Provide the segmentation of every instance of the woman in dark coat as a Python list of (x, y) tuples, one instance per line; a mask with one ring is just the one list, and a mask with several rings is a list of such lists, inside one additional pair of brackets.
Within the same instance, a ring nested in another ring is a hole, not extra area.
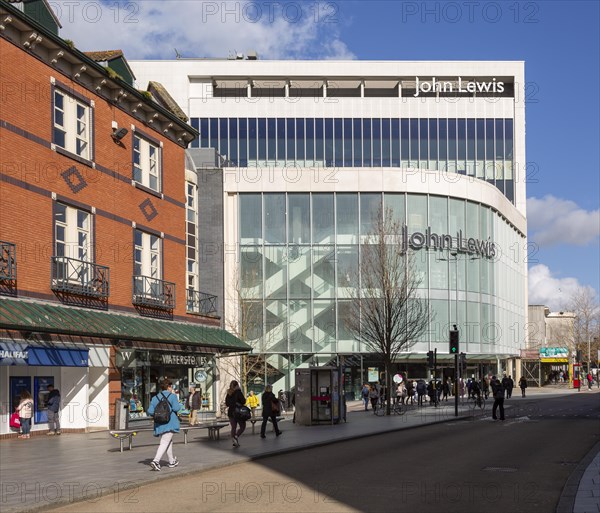
[(271, 419), (277, 436), (281, 435), (282, 432), (279, 430), (277, 422), (277, 415), (280, 411), (274, 411), (273, 404), (277, 407), (279, 406), (279, 401), (272, 392), (272, 386), (267, 385), (263, 394), (262, 393), (261, 402), (263, 407), (262, 412), (262, 416), (263, 420), (261, 426), (261, 438), (265, 439), (266, 426), (269, 418)]
[(234, 447), (239, 447), (239, 439), (246, 427), (246, 421), (237, 419), (235, 416), (235, 410), (236, 406), (245, 406), (246, 400), (237, 381), (232, 380), (226, 396), (225, 403), (228, 408), (227, 413), (231, 427), (231, 439), (232, 437)]

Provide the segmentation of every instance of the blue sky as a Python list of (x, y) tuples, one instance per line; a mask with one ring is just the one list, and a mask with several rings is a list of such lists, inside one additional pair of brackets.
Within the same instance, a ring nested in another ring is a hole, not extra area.
[(546, 304), (555, 309), (565, 308), (570, 295), (581, 285), (600, 292), (600, 144), (599, 123), (600, 1), (487, 2), (483, 1), (433, 2), (378, 1), (288, 2), (155, 1), (103, 2), (64, 2), (50, 0), (63, 25), (61, 36), (72, 39), (81, 50), (122, 48), (130, 60), (148, 58), (174, 58), (176, 49), (183, 57), (224, 57), (235, 51), (257, 50), (260, 58), (299, 59), (335, 58), (369, 60), (522, 60), (526, 62), (527, 100), (527, 160), (532, 171), (527, 183), (529, 239), (536, 251), (529, 263), (530, 303)]

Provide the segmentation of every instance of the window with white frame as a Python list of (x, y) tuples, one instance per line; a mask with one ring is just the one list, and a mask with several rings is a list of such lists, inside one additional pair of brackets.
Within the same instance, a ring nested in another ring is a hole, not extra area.
[(91, 135), (91, 107), (85, 103), (66, 93), (62, 89), (54, 88), (53, 134), (53, 143), (58, 146), (84, 159), (91, 159), (91, 150), (90, 145)]
[(56, 203), (55, 208), (55, 256), (60, 257), (65, 257), (88, 262), (92, 262), (91, 239), (91, 214), (85, 211), (60, 203)]
[(134, 233), (134, 300), (142, 298), (152, 301), (163, 301), (165, 292), (162, 280), (162, 273), (161, 262), (162, 254), (161, 240), (159, 236), (136, 229)]
[(85, 287), (89, 285), (93, 277), (92, 265), (93, 261), (91, 219), (92, 215), (88, 212), (60, 203), (56, 203), (54, 210), (55, 250), (52, 260), (52, 272), (53, 286), (70, 286), (74, 284)]
[[(190, 182), (186, 182), (186, 244), (187, 266), (187, 287), (188, 291), (198, 291), (198, 260), (197, 256), (198, 248), (197, 225), (197, 186)], [(194, 292), (188, 292), (188, 298), (193, 300)]]
[(160, 147), (135, 133), (133, 135), (133, 180), (155, 191), (160, 192), (161, 185), (160, 152)]
[(140, 276), (144, 276), (155, 279), (161, 279), (162, 274), (161, 269), (161, 241), (159, 236), (145, 232), (136, 229), (134, 239), (135, 239), (134, 260), (134, 273), (136, 277)]

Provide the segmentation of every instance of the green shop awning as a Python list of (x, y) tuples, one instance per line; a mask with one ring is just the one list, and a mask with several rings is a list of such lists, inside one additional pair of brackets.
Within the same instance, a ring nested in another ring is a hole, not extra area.
[(49, 303), (7, 298), (0, 298), (0, 329), (40, 332), (58, 334), (161, 343), (173, 343), (193, 345), (218, 352), (250, 351), (251, 347), (226, 330), (184, 322), (153, 319), (124, 314), (57, 305)]

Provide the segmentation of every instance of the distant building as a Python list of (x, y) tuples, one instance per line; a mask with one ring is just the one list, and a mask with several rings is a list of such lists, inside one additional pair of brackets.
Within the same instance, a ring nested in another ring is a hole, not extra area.
[[(540, 386), (552, 382), (560, 381), (560, 371), (565, 376), (570, 375), (570, 366), (575, 360), (575, 323), (576, 315), (571, 312), (551, 312), (548, 307), (541, 305), (529, 305), (528, 309), (527, 340), (526, 348), (521, 352), (522, 360), (522, 371), (528, 380), (535, 382)], [(563, 381), (568, 384), (568, 378)]]

